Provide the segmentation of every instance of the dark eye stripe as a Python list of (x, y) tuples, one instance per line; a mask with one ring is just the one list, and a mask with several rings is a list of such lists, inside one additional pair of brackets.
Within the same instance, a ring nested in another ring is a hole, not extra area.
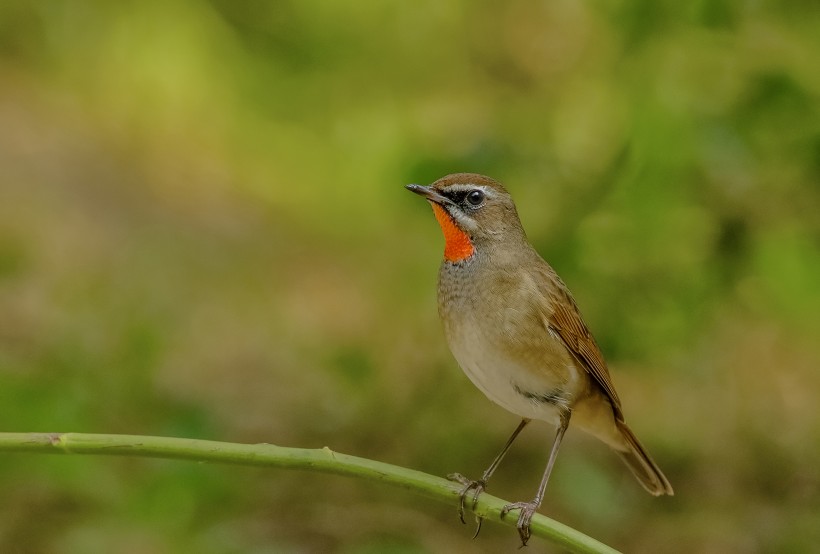
[(461, 190), (453, 191), (449, 190), (445, 190), (440, 193), (457, 204), (461, 204), (464, 200), (466, 196), (469, 191)]
[[(485, 195), (483, 191), (478, 189), (474, 189), (470, 190), (451, 190), (441, 191), (441, 194), (452, 200), (455, 204), (462, 205), (466, 204), (472, 207), (480, 205), (485, 200)], [(471, 195), (479, 196), (477, 200), (471, 200)]]

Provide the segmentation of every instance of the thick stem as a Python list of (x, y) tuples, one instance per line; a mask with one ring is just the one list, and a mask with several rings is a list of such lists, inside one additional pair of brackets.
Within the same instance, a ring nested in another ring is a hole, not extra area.
[[(69, 433), (0, 433), (0, 451), (13, 452), (110, 455), (178, 459), (229, 464), (264, 466), (315, 471), (363, 478), (382, 482), (419, 493), (454, 505), (458, 502), (461, 486), (441, 478), (406, 468), (335, 452), (326, 447), (321, 449), (307, 449), (283, 447), (267, 444), (242, 444), (179, 438), (125, 435)], [(617, 551), (573, 529), (537, 513), (531, 523), (531, 534), (545, 538), (574, 552), (611, 554)], [(501, 520), (500, 514), (507, 501), (484, 493), (479, 499), (474, 511), (479, 516), (493, 521), (510, 525), (515, 522)]]

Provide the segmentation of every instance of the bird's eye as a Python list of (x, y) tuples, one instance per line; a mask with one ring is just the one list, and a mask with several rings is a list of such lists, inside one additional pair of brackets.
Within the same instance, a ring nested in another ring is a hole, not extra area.
[(481, 205), (485, 198), (485, 194), (480, 190), (473, 190), (467, 194), (466, 198), (467, 202), (470, 206), (475, 207)]

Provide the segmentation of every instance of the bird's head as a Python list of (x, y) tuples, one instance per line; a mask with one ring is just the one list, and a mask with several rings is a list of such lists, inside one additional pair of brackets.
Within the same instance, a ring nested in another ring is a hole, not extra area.
[(525, 236), (513, 201), (506, 189), (498, 182), (486, 176), (468, 173), (447, 175), (428, 186), (413, 184), (405, 186), (407, 189), (425, 198), (430, 202), (445, 237), (445, 259), (451, 262), (459, 262), (472, 257), (476, 250), (490, 244), (511, 240), (519, 240)]

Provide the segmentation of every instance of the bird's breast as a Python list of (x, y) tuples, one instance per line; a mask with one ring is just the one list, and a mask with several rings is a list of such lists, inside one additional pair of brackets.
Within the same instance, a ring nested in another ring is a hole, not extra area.
[(489, 279), (476, 274), (475, 269), (464, 265), (445, 264), (440, 272), (439, 287), (439, 309), (448, 345), (461, 368), (474, 384), (491, 400), (511, 412), (523, 417), (557, 423), (559, 412), (573, 403), (588, 386), (585, 372), (578, 370), (576, 363), (559, 338), (552, 335), (544, 325), (538, 309), (516, 290), (517, 283), (514, 274), (508, 279)]

